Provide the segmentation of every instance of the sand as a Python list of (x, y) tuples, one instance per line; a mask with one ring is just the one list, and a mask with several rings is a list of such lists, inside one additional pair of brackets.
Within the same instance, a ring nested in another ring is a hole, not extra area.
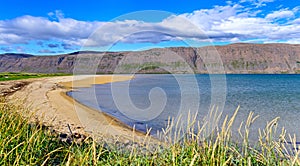
[(121, 122), (103, 112), (89, 108), (77, 102), (72, 98), (66, 95), (66, 92), (75, 88), (82, 87), (87, 87), (93, 84), (101, 84), (118, 81), (123, 81), (132, 79), (132, 76), (121, 75), (117, 76), (113, 75), (104, 75), (100, 76), (64, 76), (48, 78), (43, 78), (31, 80), (29, 85), (26, 86), (9, 97), (10, 101), (14, 102), (18, 101), (24, 103), (24, 106), (29, 109), (31, 113), (34, 113), (33, 117), (48, 126), (52, 126), (57, 131), (63, 133), (69, 133), (68, 125), (70, 126), (73, 133), (79, 133), (88, 135), (95, 138), (110, 138), (121, 140), (135, 140), (144, 141), (145, 137), (145, 134), (135, 131)]

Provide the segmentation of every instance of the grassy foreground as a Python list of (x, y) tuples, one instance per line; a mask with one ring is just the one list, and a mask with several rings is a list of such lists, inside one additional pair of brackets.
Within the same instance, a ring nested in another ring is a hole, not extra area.
[(255, 118), (251, 113), (246, 124), (240, 126), (244, 130), (240, 132), (243, 139), (242, 144), (234, 143), (231, 139), (231, 126), (234, 119), (235, 115), (231, 118), (225, 119), (221, 128), (217, 130), (213, 138), (209, 139), (200, 139), (202, 130), (179, 143), (177, 142), (171, 143), (167, 146), (163, 148), (158, 148), (152, 152), (148, 151), (141, 153), (138, 149), (118, 150), (112, 146), (109, 149), (106, 142), (95, 143), (90, 139), (80, 144), (69, 144), (59, 141), (56, 135), (52, 133), (38, 124), (29, 123), (28, 119), (18, 113), (19, 111), (26, 112), (26, 110), (21, 106), (9, 104), (2, 98), (0, 101), (0, 165), (300, 165), (298, 150), (288, 149), (282, 143), (283, 139), (275, 140), (272, 137), (276, 120), (269, 123), (264, 130), (261, 131), (260, 141), (256, 145), (252, 146), (248, 143), (247, 135), (249, 135), (249, 127)]

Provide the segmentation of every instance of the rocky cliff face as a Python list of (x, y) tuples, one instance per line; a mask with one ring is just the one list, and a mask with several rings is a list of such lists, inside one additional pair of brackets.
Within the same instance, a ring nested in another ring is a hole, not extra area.
[(54, 56), (35, 56), (24, 54), (4, 54), (0, 55), (0, 72), (29, 72), (52, 73), (86, 73), (90, 74), (95, 73), (164, 73), (168, 72), (175, 73), (189, 73), (193, 72), (200, 73), (207, 73), (213, 71), (218, 68), (217, 72), (224, 70), (225, 73), (300, 73), (300, 45), (280, 44), (231, 44), (231, 45), (211, 47), (192, 48), (180, 47), (152, 49), (144, 51), (132, 52), (108, 52), (104, 53), (94, 52), (76, 52), (71, 54), (67, 54)]
[(234, 45), (229, 45), (225, 47), (217, 47), (217, 49), (221, 54), (224, 65), (227, 72), (237, 73), (262, 73), (260, 72), (267, 73), (300, 73), (300, 45), (276, 44), (266, 44), (262, 45), (256, 44), (232, 44)]

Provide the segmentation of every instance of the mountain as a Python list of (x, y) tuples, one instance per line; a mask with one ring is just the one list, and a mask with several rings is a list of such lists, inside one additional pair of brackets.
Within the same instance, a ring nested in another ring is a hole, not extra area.
[(189, 73), (193, 72), (200, 73), (222, 73), (223, 70), (226, 73), (300, 73), (300, 45), (284, 44), (251, 44), (239, 43), (222, 46), (211, 46), (195, 48), (185, 47), (158, 48), (142, 51), (112, 52), (95, 52), (91, 51), (77, 52), (53, 56), (36, 56), (25, 54), (4, 54), (0, 55), (0, 72), (25, 72), (48, 73), (78, 73), (82, 74), (103, 73)]

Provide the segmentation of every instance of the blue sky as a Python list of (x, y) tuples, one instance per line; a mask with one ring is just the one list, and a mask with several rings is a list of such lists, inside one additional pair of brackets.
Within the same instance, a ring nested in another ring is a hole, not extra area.
[(27, 1), (18, 0), (20, 1), (9, 1), (1, 2), (0, 11), (0, 53), (12, 52), (38, 54), (43, 55), (66, 53), (81, 50), (115, 51), (122, 50), (137, 50), (155, 47), (188, 46), (203, 46), (213, 44), (219, 45), (240, 42), (263, 43), (287, 43), (296, 44), (300, 43), (300, 5), (297, 1), (277, 0), (242, 0), (230, 1), (212, 0), (208, 1), (194, 0), (184, 1), (180, 0), (148, 1), (141, 0), (115, 1), (103, 1), (95, 0), (85, 1), (81, 0), (73, 1), (69, 0), (53, 1), (48, 0), (40, 1), (35, 0)]

